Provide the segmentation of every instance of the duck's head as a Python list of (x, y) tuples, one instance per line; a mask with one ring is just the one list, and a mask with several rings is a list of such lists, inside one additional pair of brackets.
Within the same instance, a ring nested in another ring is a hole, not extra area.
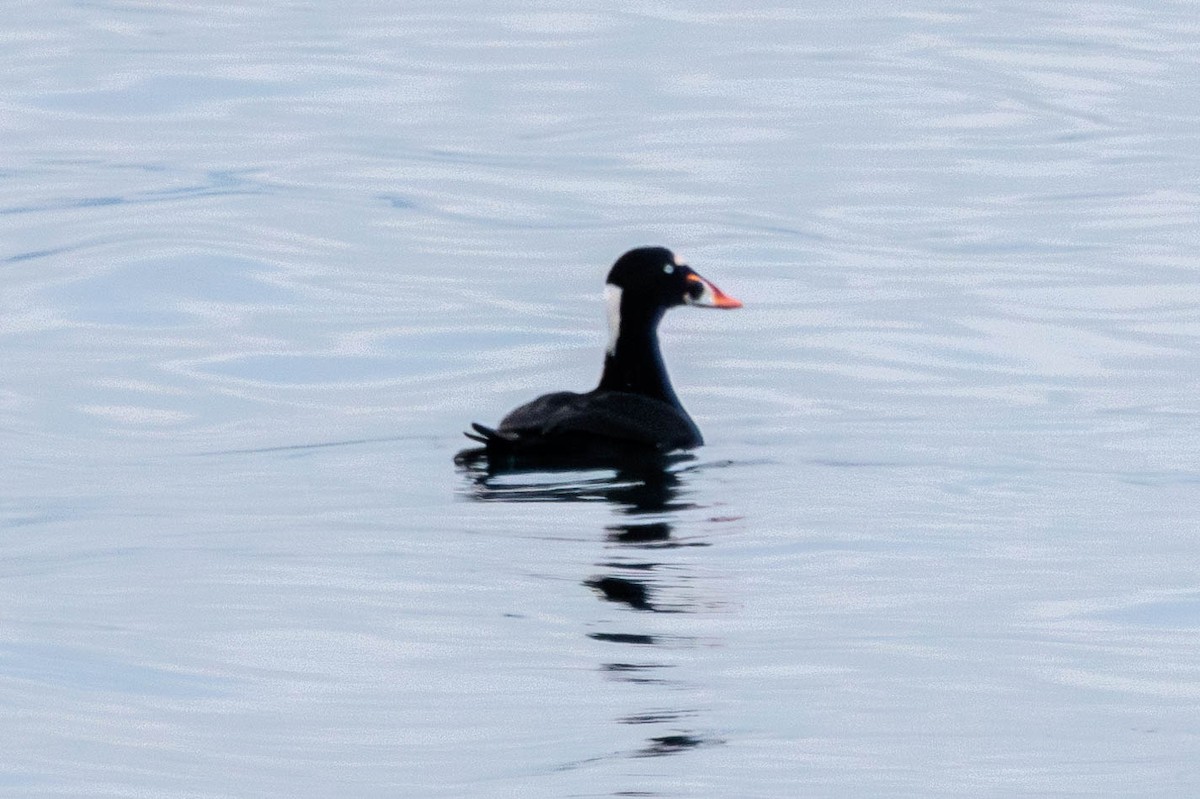
[(644, 247), (629, 251), (620, 257), (609, 272), (606, 282), (606, 298), (612, 311), (613, 307), (636, 307), (640, 309), (664, 309), (685, 304), (690, 305), (731, 309), (741, 307), (741, 302), (725, 294), (711, 282), (699, 275), (668, 249), (660, 247)]
[(727, 295), (684, 263), (668, 249), (660, 247), (645, 247), (628, 251), (616, 261), (608, 275), (605, 288), (609, 333), (605, 369), (599, 388), (633, 392), (664, 400), (682, 409), (670, 386), (658, 347), (656, 329), (666, 309), (681, 305), (732, 309), (741, 307), (741, 302)]

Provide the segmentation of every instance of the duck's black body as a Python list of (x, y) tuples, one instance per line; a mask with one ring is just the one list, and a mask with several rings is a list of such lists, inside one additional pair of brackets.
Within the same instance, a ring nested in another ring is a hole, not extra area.
[(515, 461), (574, 461), (640, 458), (703, 445), (703, 438), (673, 391), (663, 363), (657, 339), (657, 326), (667, 308), (683, 304), (730, 308), (742, 305), (680, 262), (665, 248), (641, 248), (622, 255), (609, 273), (605, 292), (609, 316), (610, 338), (602, 376), (597, 388), (587, 393), (561, 392), (546, 394), (511, 411), (495, 430), (475, 423), (469, 437), (485, 445), (484, 449), (461, 453), (459, 460), (486, 454), (490, 465)]
[(694, 448), (704, 443), (700, 432), (682, 407), (633, 393), (598, 389), (588, 393), (560, 392), (544, 395), (511, 411), (495, 430), (474, 423), (473, 428), (480, 435), (471, 437), (485, 444), (490, 458), (509, 457), (551, 460), (594, 460), (617, 459), (632, 456), (664, 454), (673, 450)]

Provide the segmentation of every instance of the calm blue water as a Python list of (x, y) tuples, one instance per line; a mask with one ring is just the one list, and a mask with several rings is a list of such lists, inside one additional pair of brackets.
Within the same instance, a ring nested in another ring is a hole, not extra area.
[[(11, 3), (0, 54), (0, 713), (0, 793), (11, 796), (372, 797), (1196, 796), (1200, 791), (1200, 261), (1200, 31), (1195, 3), (922, 5), (811, 3), (802, 8), (671, 2), (590, 8), (521, 4), (112, 2)], [(669, 245), (747, 307), (735, 313), (674, 311), (663, 329), (674, 385), (710, 444), (666, 475), (561, 472), (482, 480), (451, 465), (468, 421), (492, 422), (535, 393), (594, 384), (606, 335), (599, 289), (609, 263), (629, 246)]]

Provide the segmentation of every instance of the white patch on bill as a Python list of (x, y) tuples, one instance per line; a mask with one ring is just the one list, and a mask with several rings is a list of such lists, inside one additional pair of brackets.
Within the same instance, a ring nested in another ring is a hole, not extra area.
[(622, 289), (612, 284), (606, 284), (604, 290), (604, 296), (607, 312), (609, 335), (607, 350), (609, 355), (615, 354), (617, 340), (620, 330), (621, 313), (620, 309), (622, 294)]

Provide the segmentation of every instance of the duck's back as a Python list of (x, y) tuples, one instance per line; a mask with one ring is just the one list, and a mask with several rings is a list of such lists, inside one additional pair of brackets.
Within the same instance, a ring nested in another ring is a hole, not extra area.
[(497, 433), (516, 448), (546, 450), (562, 449), (568, 455), (573, 447), (626, 448), (663, 452), (700, 446), (703, 440), (696, 426), (682, 409), (663, 401), (628, 392), (597, 390), (588, 393), (558, 392), (544, 395), (513, 410), (501, 421)]

